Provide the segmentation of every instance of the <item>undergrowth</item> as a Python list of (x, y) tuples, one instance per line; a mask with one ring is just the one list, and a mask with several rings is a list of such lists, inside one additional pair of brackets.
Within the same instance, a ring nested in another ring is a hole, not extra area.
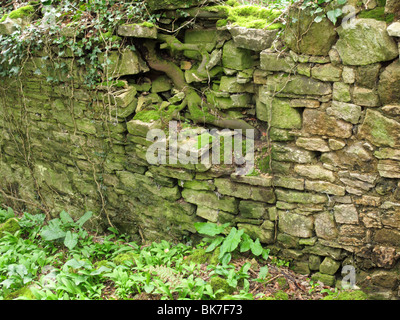
[[(12, 209), (0, 209), (0, 300), (122, 300), (129, 299), (174, 300), (178, 299), (201, 300), (225, 299), (232, 300), (243, 299), (289, 300), (288, 285), (283, 275), (271, 275), (272, 270), (279, 270), (289, 263), (269, 256), (269, 250), (262, 247), (258, 239), (253, 240), (242, 230), (212, 223), (197, 223), (195, 226), (198, 232), (206, 236), (196, 247), (190, 243), (172, 243), (164, 240), (143, 244), (128, 241), (127, 237), (110, 227), (108, 234), (100, 236), (87, 231), (84, 225), (92, 217), (90, 212), (83, 215), (79, 220), (75, 221), (64, 211), (56, 218), (46, 222), (45, 215), (24, 213), (17, 216)], [(276, 292), (272, 294), (263, 291), (268, 283), (277, 278), (275, 286)], [(324, 289), (326, 298), (334, 299), (338, 291)], [(10, 225), (14, 225), (13, 229), (6, 229)]]

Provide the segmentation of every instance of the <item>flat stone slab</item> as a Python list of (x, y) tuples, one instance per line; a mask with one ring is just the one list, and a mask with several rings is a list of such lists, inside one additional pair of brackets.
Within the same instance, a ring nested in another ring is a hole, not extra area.
[(144, 38), (157, 39), (157, 31), (156, 27), (151, 27), (140, 24), (123, 24), (125, 25), (121, 25), (118, 29), (118, 35), (127, 37)]
[(248, 28), (236, 26), (227, 28), (230, 32), (237, 47), (243, 48), (256, 51), (261, 51), (270, 48), (277, 35), (278, 30), (269, 30)]

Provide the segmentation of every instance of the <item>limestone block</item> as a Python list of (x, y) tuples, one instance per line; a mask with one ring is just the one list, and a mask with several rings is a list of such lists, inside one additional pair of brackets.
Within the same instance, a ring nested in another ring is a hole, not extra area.
[(399, 54), (398, 47), (394, 39), (389, 36), (386, 30), (386, 24), (385, 22), (372, 19), (355, 19), (350, 26), (345, 27), (341, 26), (336, 29), (339, 35), (339, 39), (336, 44), (337, 49), (344, 65), (366, 65), (384, 61), (389, 61), (396, 58)]

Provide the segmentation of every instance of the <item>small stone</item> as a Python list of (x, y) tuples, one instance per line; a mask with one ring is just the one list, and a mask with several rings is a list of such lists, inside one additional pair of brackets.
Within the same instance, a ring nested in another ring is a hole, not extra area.
[(331, 64), (322, 64), (324, 65), (319, 65), (312, 68), (311, 74), (313, 78), (323, 81), (327, 81), (331, 82), (340, 81), (342, 76), (342, 69), (335, 66)]
[(324, 284), (328, 286), (332, 286), (334, 285), (336, 280), (335, 276), (331, 275), (324, 274), (319, 272), (317, 272), (311, 276), (311, 279), (314, 281), (320, 281)]
[(239, 211), (241, 215), (242, 216), (246, 218), (260, 219), (264, 217), (265, 216), (267, 212), (267, 208), (266, 204), (259, 202), (243, 200), (239, 202)]
[(307, 217), (300, 215), (282, 211), (278, 211), (279, 217), (279, 228), (281, 231), (293, 236), (304, 238), (308, 238), (312, 236), (313, 222), (312, 217)]
[(275, 175), (273, 181), (274, 186), (276, 187), (280, 187), (289, 189), (300, 190), (304, 190), (304, 179), (292, 178), (294, 177), (279, 176)]
[(366, 88), (356, 87), (354, 87), (353, 92), (353, 102), (358, 105), (362, 106), (371, 107), (376, 107), (380, 105), (380, 101), (378, 93), (374, 90)]
[(335, 151), (343, 149), (346, 145), (346, 143), (340, 140), (334, 139), (329, 139), (328, 142), (329, 146), (331, 150)]
[(340, 261), (336, 261), (329, 257), (326, 257), (322, 262), (319, 269), (321, 273), (330, 275), (334, 275), (339, 269), (340, 265)]
[(292, 73), (295, 69), (295, 63), (290, 55), (286, 54), (276, 53), (269, 50), (265, 50), (260, 53), (260, 68), (267, 71), (283, 71), (288, 73)]
[(332, 105), (326, 109), (327, 114), (335, 116), (336, 118), (344, 120), (353, 124), (357, 124), (361, 115), (361, 107), (358, 105), (346, 103), (344, 102), (332, 101)]
[(400, 37), (400, 22), (395, 22), (393, 23), (387, 27), (387, 31), (390, 36), (396, 37)]
[(253, 62), (252, 54), (250, 50), (237, 47), (233, 40), (226, 42), (223, 48), (222, 63), (223, 67), (238, 70), (242, 70), (247, 69), (253, 67), (254, 61)]
[(335, 205), (334, 209), (334, 213), (335, 219), (337, 223), (346, 224), (358, 224), (359, 220), (358, 218), (358, 214), (357, 210), (353, 204), (341, 204), (339, 205)]
[(326, 203), (328, 199), (326, 195), (321, 195), (303, 192), (289, 190), (285, 190), (277, 189), (276, 191), (276, 195), (278, 200), (290, 203), (313, 204), (321, 204)]
[(298, 174), (306, 177), (312, 179), (325, 180), (330, 182), (334, 182), (336, 179), (332, 171), (325, 169), (318, 165), (303, 165), (299, 164), (294, 167), (294, 171)]
[(124, 24), (118, 27), (118, 35), (127, 37), (144, 38), (157, 39), (157, 28), (154, 26), (146, 26), (142, 24)]
[(344, 83), (349, 84), (353, 84), (355, 81), (355, 73), (354, 69), (350, 67), (344, 66), (343, 69), (342, 76)]
[(376, 146), (383, 146), (394, 147), (400, 145), (400, 124), (396, 121), (392, 119), (385, 117), (379, 112), (371, 109), (367, 109), (366, 115), (364, 121), (360, 127), (359, 132), (359, 137), (367, 140)]
[(328, 240), (331, 240), (336, 238), (338, 234), (338, 231), (332, 214), (326, 211), (321, 213), (320, 213), (315, 216), (315, 230), (317, 237)]
[(310, 109), (305, 109), (303, 113), (303, 128), (304, 132), (309, 134), (327, 136), (341, 138), (349, 138), (352, 134), (352, 124), (334, 118), (321, 111)]
[(341, 186), (324, 181), (308, 181), (308, 179), (305, 183), (305, 189), (308, 190), (317, 192), (321, 193), (330, 194), (338, 196), (344, 196), (345, 194), (345, 188)]
[(333, 96), (332, 94), (333, 100), (344, 102), (350, 102), (351, 100), (350, 88), (349, 84), (347, 84), (343, 82), (335, 82), (333, 85)]
[(301, 137), (296, 140), (296, 145), (307, 150), (313, 151), (326, 152), (330, 151), (328, 144), (325, 139), (317, 138), (301, 138)]
[(236, 26), (228, 27), (229, 32), (230, 32), (237, 47), (257, 51), (261, 51), (270, 48), (272, 44), (276, 37), (278, 30), (272, 30), (258, 29), (248, 28)]

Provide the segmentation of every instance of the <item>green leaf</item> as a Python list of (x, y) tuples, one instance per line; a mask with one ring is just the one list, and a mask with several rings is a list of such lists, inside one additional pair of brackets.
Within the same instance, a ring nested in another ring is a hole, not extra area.
[(67, 248), (71, 250), (77, 245), (78, 241), (78, 234), (74, 233), (73, 233), (70, 231), (69, 230), (66, 234), (64, 242), (64, 244)]
[(265, 249), (264, 247), (262, 254), (262, 258), (265, 260), (266, 260), (268, 259), (270, 250), (269, 249)]
[(321, 22), (324, 16), (322, 15), (316, 17), (315, 16), (314, 21), (317, 23)]
[(86, 212), (77, 222), (78, 226), (81, 227), (92, 217), (93, 213), (90, 211)]
[(204, 222), (196, 222), (194, 225), (196, 229), (200, 234), (204, 234), (210, 236), (214, 236), (221, 233), (225, 230), (225, 228), (229, 226), (229, 223), (228, 223), (222, 225), (218, 225), (214, 223)]
[(48, 225), (43, 227), (41, 232), (40, 234), (43, 239), (47, 241), (57, 240), (58, 239), (64, 238), (66, 234), (60, 227), (60, 220), (58, 219), (54, 219), (50, 221)]
[(260, 243), (259, 239), (257, 238), (255, 242), (252, 243), (250, 247), (251, 247), (251, 251), (254, 255), (258, 256), (262, 254), (263, 250), (263, 248)]
[(243, 234), (242, 237), (243, 240), (242, 241), (240, 244), (240, 252), (248, 252), (246, 251), (250, 250), (252, 243), (253, 245), (253, 240), (247, 234)]
[(60, 214), (60, 218), (63, 223), (74, 223), (74, 221), (71, 217), (67, 212), (63, 210)]
[(220, 248), (220, 256), (218, 257), (222, 258), (225, 253), (234, 251), (238, 246), (241, 240), (241, 237), (244, 232), (244, 229), (238, 230), (234, 227), (233, 227), (230, 232), (228, 236), (225, 239)]
[(261, 279), (265, 279), (269, 272), (268, 266), (264, 266), (260, 268), (258, 278)]
[(228, 264), (230, 262), (231, 258), (231, 253), (225, 253), (220, 260), (222, 264)]
[(337, 0), (337, 4), (339, 5), (343, 5), (347, 3), (347, 0)]
[(342, 14), (342, 10), (340, 9), (337, 9), (329, 11), (328, 10), (327, 15), (328, 19), (334, 24), (336, 24), (337, 20), (337, 18), (341, 16)]
[(224, 237), (220, 236), (219, 236), (215, 238), (207, 248), (205, 251), (206, 252), (210, 252), (214, 250), (217, 246), (221, 244), (224, 239)]

